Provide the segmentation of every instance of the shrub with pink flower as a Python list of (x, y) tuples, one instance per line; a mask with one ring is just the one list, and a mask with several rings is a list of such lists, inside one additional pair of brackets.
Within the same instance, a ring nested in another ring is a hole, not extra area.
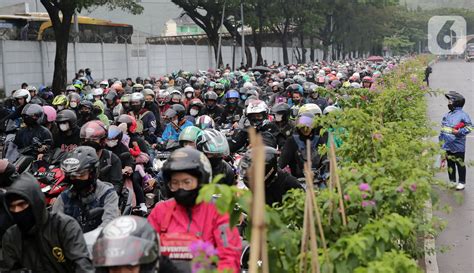
[(215, 268), (215, 264), (219, 261), (217, 256), (218, 252), (211, 243), (200, 240), (194, 242), (189, 246), (189, 250), (192, 254), (194, 258), (193, 257), (192, 264), (192, 273), (217, 272)]
[(366, 183), (361, 183), (359, 186), (359, 190), (362, 191), (363, 191), (367, 192), (371, 190), (370, 185)]

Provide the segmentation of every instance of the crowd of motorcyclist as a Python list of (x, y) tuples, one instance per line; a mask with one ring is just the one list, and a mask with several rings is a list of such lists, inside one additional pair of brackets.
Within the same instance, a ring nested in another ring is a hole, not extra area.
[[(80, 71), (64, 90), (53, 90), (25, 85), (13, 92), (0, 108), (1, 131), (6, 135), (0, 163), (0, 182), (2, 205), (0, 209), (3, 260), (0, 268), (16, 269), (29, 268), (36, 272), (93, 272), (95, 267), (98, 272), (156, 272), (190, 272), (189, 254), (185, 249), (192, 241), (203, 240), (212, 243), (217, 248), (219, 260), (217, 268), (240, 272), (242, 240), (238, 230), (229, 226), (229, 215), (220, 215), (212, 203), (195, 203), (201, 186), (217, 178), (214, 182), (246, 188), (252, 157), (247, 128), (253, 127), (261, 134), (265, 145), (265, 195), (267, 204), (281, 203), (286, 192), (291, 189), (303, 189), (304, 165), (307, 160), (308, 141), (313, 169), (321, 175), (326, 161), (318, 152), (319, 146), (328, 145), (328, 137), (314, 121), (316, 117), (340, 110), (337, 99), (325, 97), (325, 90), (347, 90), (373, 87), (377, 77), (396, 64), (395, 59), (378, 63), (355, 61), (265, 67), (254, 70), (213, 70), (190, 73), (181, 71), (158, 78), (114, 79), (93, 82), (90, 70)], [(38, 182), (38, 166), (58, 170), (63, 188), (56, 196), (48, 196), (48, 188)], [(91, 252), (87, 247), (83, 234), (99, 230), (99, 234)], [(324, 181), (318, 181), (317, 187), (324, 187)]]

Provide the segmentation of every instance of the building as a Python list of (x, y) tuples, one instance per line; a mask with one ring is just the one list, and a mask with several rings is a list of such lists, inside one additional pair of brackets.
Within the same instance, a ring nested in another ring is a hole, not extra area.
[(187, 15), (185, 14), (181, 14), (181, 15), (175, 18), (171, 19), (166, 22), (165, 27), (162, 34), (164, 36), (172, 36), (189, 35), (204, 34), (204, 32), (200, 27), (196, 25), (192, 19)]

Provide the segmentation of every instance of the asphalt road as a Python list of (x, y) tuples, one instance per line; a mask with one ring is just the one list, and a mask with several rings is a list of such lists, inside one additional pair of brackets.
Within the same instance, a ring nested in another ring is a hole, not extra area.
[[(438, 249), (437, 260), (440, 273), (470, 273), (474, 272), (474, 167), (468, 167), (466, 180), (466, 187), (464, 191), (457, 192), (457, 198), (454, 190), (443, 189), (439, 190), (440, 194), (441, 206), (446, 204), (452, 207), (452, 212), (448, 214), (436, 210), (434, 214), (446, 220), (448, 225), (436, 240), (436, 248)], [(471, 117), (474, 121), (474, 62), (468, 63), (462, 60), (455, 60), (436, 63), (433, 67), (433, 72), (430, 78), (430, 85), (433, 90), (440, 89), (446, 92), (450, 90), (454, 90), (459, 92), (465, 96), (466, 102), (464, 109)], [(429, 108), (428, 113), (432, 121), (436, 123), (435, 129), (439, 131), (439, 125), (443, 116), (448, 110), (447, 105), (447, 101), (444, 96), (428, 97)], [(474, 132), (467, 137), (466, 161), (474, 161)], [(448, 181), (447, 173), (440, 173), (439, 176), (442, 180)], [(462, 202), (460, 202), (458, 197), (462, 197)], [(443, 249), (447, 251), (440, 251)]]

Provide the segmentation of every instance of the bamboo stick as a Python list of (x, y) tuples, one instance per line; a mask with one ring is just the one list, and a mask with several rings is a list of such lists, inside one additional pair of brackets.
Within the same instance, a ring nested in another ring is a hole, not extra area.
[(332, 134), (329, 135), (330, 139), (330, 166), (332, 166), (333, 167), (331, 175), (332, 177), (334, 174), (334, 181), (336, 185), (338, 193), (339, 201), (339, 206), (343, 224), (345, 226), (347, 226), (347, 222), (344, 205), (343, 194), (342, 189), (337, 171), (337, 164), (336, 157), (334, 140), (332, 136)]

